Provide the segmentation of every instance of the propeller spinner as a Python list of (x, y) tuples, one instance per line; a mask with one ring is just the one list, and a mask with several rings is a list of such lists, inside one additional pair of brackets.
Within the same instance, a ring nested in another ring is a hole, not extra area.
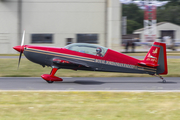
[(22, 54), (24, 50), (24, 42), (25, 30), (24, 30), (22, 39), (21, 44), (21, 45), (13, 47), (13, 48), (19, 52), (20, 52), (18, 64), (18, 69), (19, 67), (19, 66)]

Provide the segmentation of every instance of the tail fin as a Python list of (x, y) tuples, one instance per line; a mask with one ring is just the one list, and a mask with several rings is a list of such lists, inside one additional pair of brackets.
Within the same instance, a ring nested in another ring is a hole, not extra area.
[(151, 67), (157, 67), (157, 69), (156, 74), (159, 75), (165, 74), (164, 75), (168, 73), (167, 60), (166, 49), (166, 45), (165, 43), (155, 42), (154, 42), (153, 46), (152, 46), (142, 62), (141, 62), (138, 64), (145, 65)]

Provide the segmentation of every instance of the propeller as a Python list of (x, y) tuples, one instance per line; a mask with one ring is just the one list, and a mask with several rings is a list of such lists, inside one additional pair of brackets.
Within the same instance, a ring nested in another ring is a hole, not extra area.
[(18, 64), (18, 68), (19, 68), (21, 57), (24, 50), (24, 45), (23, 47), (24, 43), (25, 30), (24, 29), (22, 39), (20, 49), (19, 53), (20, 52)]

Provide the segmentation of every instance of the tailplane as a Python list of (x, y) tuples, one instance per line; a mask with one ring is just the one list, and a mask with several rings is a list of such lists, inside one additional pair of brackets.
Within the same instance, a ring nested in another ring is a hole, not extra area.
[(166, 49), (166, 45), (165, 43), (155, 42), (154, 43), (145, 57), (143, 61), (139, 62), (140, 65), (144, 65), (150, 67), (157, 67), (157, 69), (156, 74), (159, 75), (166, 75), (168, 73), (167, 60)]

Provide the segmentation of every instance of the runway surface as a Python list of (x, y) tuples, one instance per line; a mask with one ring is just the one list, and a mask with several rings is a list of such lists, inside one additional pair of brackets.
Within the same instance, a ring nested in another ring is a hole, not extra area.
[(113, 91), (111, 90), (118, 91), (138, 91), (136, 90), (145, 91), (180, 91), (180, 77), (165, 77), (167, 83), (162, 83), (160, 79), (156, 77), (123, 77), (103, 78), (86, 78), (82, 77), (68, 78), (63, 78), (64, 82), (55, 82), (51, 84), (48, 83), (41, 78), (23, 77), (0, 77), (0, 90), (69, 90), (67, 91), (76, 90), (93, 90), (91, 91), (98, 90), (106, 90)]

